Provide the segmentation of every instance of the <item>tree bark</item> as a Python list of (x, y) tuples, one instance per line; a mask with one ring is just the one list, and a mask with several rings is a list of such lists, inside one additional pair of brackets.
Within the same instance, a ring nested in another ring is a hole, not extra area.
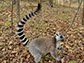
[(33, 0), (30, 1), (30, 6), (32, 9), (33, 12), (33, 3), (32, 5)]
[(53, 0), (49, 0), (50, 7), (53, 7)]
[(71, 5), (72, 1), (70, 0), (69, 7), (71, 7)]
[(83, 14), (82, 21), (82, 25), (84, 25), (84, 0), (82, 0), (83, 2)]
[(12, 0), (12, 4), (11, 11), (11, 26), (13, 32), (13, 6), (14, 0)]
[(16, 4), (16, 0), (13, 0), (13, 4)]
[(20, 20), (20, 0), (16, 0), (16, 8), (17, 20), (17, 24)]

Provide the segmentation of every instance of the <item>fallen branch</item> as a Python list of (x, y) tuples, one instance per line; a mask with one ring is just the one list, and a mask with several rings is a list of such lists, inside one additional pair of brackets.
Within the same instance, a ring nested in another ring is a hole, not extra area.
[(69, 26), (65, 32), (64, 35), (66, 35), (69, 30), (74, 22), (77, 15), (79, 11), (80, 7), (82, 3), (82, 0), (81, 1), (79, 5), (75, 14)]

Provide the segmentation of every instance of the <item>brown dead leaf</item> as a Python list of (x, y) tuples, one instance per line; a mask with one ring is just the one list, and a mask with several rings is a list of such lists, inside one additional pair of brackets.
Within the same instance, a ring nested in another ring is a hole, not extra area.
[(67, 44), (64, 46), (69, 49), (71, 47)]
[(27, 58), (30, 58), (30, 54), (29, 55), (28, 53)]
[(14, 54), (18, 52), (17, 51), (13, 51), (10, 53)]

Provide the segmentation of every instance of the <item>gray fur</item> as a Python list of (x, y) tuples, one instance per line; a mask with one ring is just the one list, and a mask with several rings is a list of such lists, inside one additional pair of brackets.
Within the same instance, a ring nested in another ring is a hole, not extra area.
[(29, 50), (31, 54), (34, 58), (35, 62), (38, 63), (40, 60), (42, 56), (43, 55), (49, 53), (53, 56), (52, 57), (56, 59), (57, 61), (61, 61), (61, 59), (57, 57), (56, 53), (56, 49), (59, 48), (59, 42), (60, 41), (63, 41), (64, 40), (64, 36), (63, 38), (60, 38), (60, 35), (62, 36), (64, 35), (60, 34), (56, 33), (59, 35), (54, 37), (56, 37), (56, 42), (57, 40), (58, 42), (55, 43), (57, 44), (55, 44), (53, 36), (52, 38), (36, 38), (29, 43)]

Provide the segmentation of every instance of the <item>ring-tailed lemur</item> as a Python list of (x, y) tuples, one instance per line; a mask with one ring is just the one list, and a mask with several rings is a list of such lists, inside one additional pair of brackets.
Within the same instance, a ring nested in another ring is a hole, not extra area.
[(46, 54), (50, 52), (51, 54), (56, 60), (61, 61), (61, 59), (57, 57), (56, 53), (56, 49), (60, 49), (60, 50), (63, 48), (59, 48), (59, 43), (60, 41), (64, 41), (64, 37), (61, 33), (57, 32), (55, 36), (51, 38), (36, 38), (29, 43), (29, 45), (27, 44), (29, 41), (25, 36), (23, 32), (23, 26), (27, 20), (28, 19), (33, 16), (36, 15), (41, 8), (41, 6), (42, 5), (38, 4), (38, 8), (33, 12), (28, 15), (26, 15), (26, 17), (21, 20), (18, 24), (17, 29), (17, 34), (19, 38), (24, 46), (28, 46), (29, 47), (29, 51), (32, 55), (33, 56), (36, 63), (38, 63), (40, 60), (43, 54)]

